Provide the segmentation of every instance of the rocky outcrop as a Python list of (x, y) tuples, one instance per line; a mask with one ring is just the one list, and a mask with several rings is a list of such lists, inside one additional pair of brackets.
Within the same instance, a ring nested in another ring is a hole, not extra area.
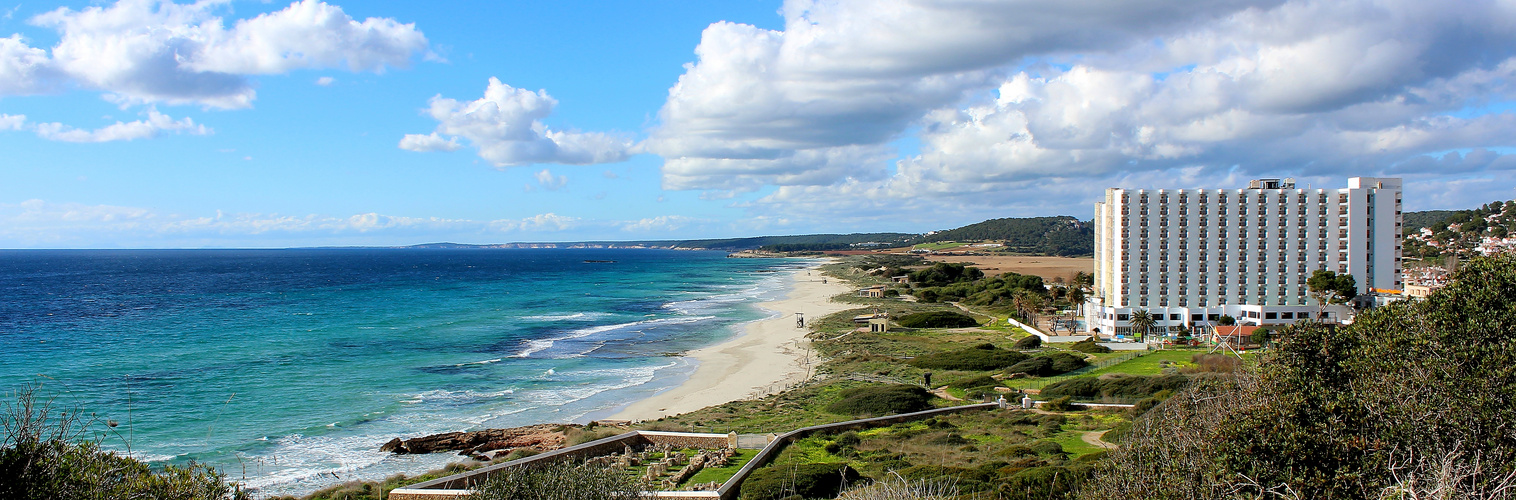
[(562, 448), (568, 437), (564, 434), (567, 429), (581, 427), (576, 424), (540, 424), (522, 427), (461, 432), (453, 432), (408, 439), (395, 438), (381, 446), (379, 450), (400, 454), (418, 454), (448, 451), (455, 451), (467, 457), (491, 451), (521, 448), (532, 448), (538, 451), (547, 451)]

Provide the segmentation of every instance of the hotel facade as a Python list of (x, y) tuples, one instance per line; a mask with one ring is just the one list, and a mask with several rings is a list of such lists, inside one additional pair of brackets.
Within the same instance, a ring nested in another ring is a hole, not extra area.
[[(1235, 318), (1239, 324), (1285, 324), (1319, 315), (1319, 308), (1305, 283), (1313, 272), (1324, 269), (1354, 276), (1361, 293), (1371, 288), (1401, 290), (1401, 178), (1353, 177), (1345, 189), (1298, 189), (1291, 179), (1258, 179), (1244, 189), (1107, 189), (1104, 202), (1096, 203), (1094, 291), (1085, 312), (1086, 327), (1104, 336), (1132, 334), (1130, 320), (1133, 311), (1146, 310), (1155, 318), (1155, 332), (1189, 327), (1214, 325), (1223, 315)], [(1329, 307), (1328, 318), (1337, 318), (1349, 311), (1344, 306)]]

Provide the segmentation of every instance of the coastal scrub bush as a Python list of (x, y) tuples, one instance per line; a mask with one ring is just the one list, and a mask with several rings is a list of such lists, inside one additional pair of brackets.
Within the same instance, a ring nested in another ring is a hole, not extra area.
[(913, 359), (907, 364), (920, 368), (949, 370), (982, 371), (996, 370), (1008, 367), (1027, 359), (1028, 355), (1017, 352), (1000, 349), (991, 344), (983, 344), (966, 349), (925, 355)]
[(848, 487), (863, 483), (867, 479), (846, 464), (838, 463), (809, 463), (783, 466), (765, 467), (754, 472), (741, 484), (741, 499), (746, 500), (774, 500), (792, 497), (803, 498), (834, 498)]
[(1013, 346), (1017, 349), (1034, 349), (1038, 348), (1042, 345), (1042, 341), (1040, 337), (1033, 335), (1018, 340)]
[(1015, 364), (1005, 370), (1006, 374), (1024, 374), (1043, 377), (1056, 375), (1079, 369), (1088, 365), (1082, 357), (1067, 353), (1057, 353), (1049, 355), (1034, 357)]
[(868, 485), (853, 488), (846, 491), (836, 499), (841, 500), (950, 500), (958, 497), (960, 493), (956, 478), (925, 478), (912, 480), (906, 479), (898, 474), (892, 473), (888, 478)]
[(1058, 500), (1075, 498), (1081, 485), (1091, 474), (1089, 466), (1069, 467), (1051, 466), (1025, 469), (1013, 475), (1001, 484), (999, 491), (1003, 498), (1011, 500)]
[(0, 440), (0, 497), (9, 500), (143, 498), (157, 500), (239, 500), (251, 498), (238, 486), (227, 482), (222, 474), (213, 468), (192, 462), (184, 466), (168, 465), (157, 472), (141, 461), (101, 449), (98, 442), (84, 438), (95, 422), (81, 420), (82, 411), (54, 408), (51, 399), (38, 399), (36, 386), (24, 386), (14, 393), (14, 402), (7, 401), (0, 415), (0, 425), (6, 434)]
[(611, 468), (588, 465), (578, 465), (566, 462), (551, 462), (529, 466), (504, 468), (495, 472), (482, 484), (477, 486), (467, 499), (474, 500), (628, 500), (645, 498), (640, 487), (632, 476)]
[(907, 315), (900, 318), (897, 323), (904, 327), (913, 328), (961, 328), (978, 326), (979, 322), (972, 317), (952, 311), (934, 311)]
[(1148, 376), (1110, 375), (1099, 378), (1075, 378), (1050, 384), (1041, 391), (1041, 395), (1050, 397), (1069, 396), (1087, 398), (1116, 398), (1120, 399), (1147, 398), (1163, 390), (1177, 391), (1185, 387), (1190, 381), (1189, 377), (1177, 374)]
[(999, 382), (990, 376), (987, 375), (983, 376), (971, 377), (958, 380), (948, 384), (948, 387), (964, 389), (991, 386), (998, 386)]
[(1061, 396), (1044, 402), (1040, 407), (1041, 409), (1049, 411), (1069, 411), (1072, 407), (1072, 398), (1069, 396)]
[(1093, 337), (1082, 341), (1071, 344), (1069, 348), (1076, 351), (1093, 354), (1106, 353), (1112, 352), (1110, 348), (1097, 344)]
[(867, 415), (874, 416), (907, 413), (929, 409), (932, 395), (917, 385), (896, 385), (860, 387), (841, 391), (839, 400), (827, 407), (828, 412), (846, 415)]

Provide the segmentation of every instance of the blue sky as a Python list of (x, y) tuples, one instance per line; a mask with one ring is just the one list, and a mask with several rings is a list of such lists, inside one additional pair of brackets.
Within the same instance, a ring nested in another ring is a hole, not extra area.
[(120, 1), (0, 5), (0, 248), (239, 247), (697, 238), (822, 232), (927, 231), (1006, 216), (1073, 215), (1085, 217), (1105, 187), (1238, 187), (1250, 177), (1293, 176), (1317, 186), (1342, 186), (1349, 175), (1406, 177), (1408, 209), (1461, 208), (1516, 196), (1512, 73), (1516, 71), (1516, 11), (1493, 1), (1432, 8), (1416, 1), (1171, 1), (1112, 7), (1102, 2), (763, 1), (693, 2), (173, 2)]

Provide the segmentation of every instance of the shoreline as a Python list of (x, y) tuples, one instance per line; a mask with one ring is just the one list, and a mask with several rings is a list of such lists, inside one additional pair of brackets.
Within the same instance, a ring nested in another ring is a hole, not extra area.
[[(801, 312), (808, 322), (853, 307), (849, 304), (830, 302), (831, 297), (851, 290), (850, 286), (838, 280), (821, 276), (814, 266), (792, 272), (789, 291), (783, 298), (757, 304), (762, 309), (775, 312), (776, 316), (743, 324), (738, 335), (719, 344), (691, 351), (685, 357), (697, 362), (697, 368), (683, 383), (621, 408), (607, 419), (643, 421), (684, 413), (715, 405), (776, 393), (806, 378), (809, 326), (796, 329), (794, 313)], [(820, 361), (812, 358), (812, 367)]]

